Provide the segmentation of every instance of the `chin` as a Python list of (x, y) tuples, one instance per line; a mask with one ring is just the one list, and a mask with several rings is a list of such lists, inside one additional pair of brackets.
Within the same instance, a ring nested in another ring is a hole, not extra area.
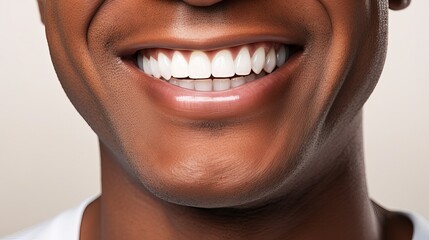
[(176, 169), (175, 176), (165, 172), (158, 172), (145, 178), (141, 180), (147, 189), (155, 196), (167, 202), (178, 205), (195, 207), (200, 208), (232, 208), (246, 205), (257, 202), (263, 198), (270, 192), (274, 191), (279, 184), (272, 177), (262, 176), (252, 173), (239, 173), (243, 175), (235, 173), (234, 176), (220, 176), (209, 178), (209, 176), (213, 176), (213, 172), (208, 172), (200, 171), (196, 173), (193, 171), (188, 171), (184, 169)]
[(266, 151), (255, 155), (256, 151), (248, 153), (224, 154), (206, 152), (202, 156), (203, 151), (192, 154), (187, 154), (171, 157), (150, 159), (150, 156), (143, 161), (135, 159), (131, 161), (131, 170), (137, 181), (156, 197), (170, 203), (201, 208), (215, 208), (238, 207), (255, 203), (265, 198), (279, 188), (288, 176), (287, 172), (291, 172), (291, 162), (286, 159), (281, 159), (274, 156), (264, 157)]

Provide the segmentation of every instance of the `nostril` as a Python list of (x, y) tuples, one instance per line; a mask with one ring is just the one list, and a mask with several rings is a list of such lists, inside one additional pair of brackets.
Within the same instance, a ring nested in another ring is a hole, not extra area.
[(223, 0), (182, 0), (185, 2), (190, 5), (197, 6), (210, 6), (215, 4)]

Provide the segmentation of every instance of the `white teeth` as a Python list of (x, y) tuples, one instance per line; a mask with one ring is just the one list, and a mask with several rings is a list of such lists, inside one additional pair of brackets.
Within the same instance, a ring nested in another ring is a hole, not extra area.
[(157, 78), (163, 79), (173, 85), (188, 89), (205, 92), (216, 91), (222, 91), (237, 87), (263, 77), (268, 74), (273, 72), (276, 68), (281, 66), (290, 58), (290, 49), (282, 44), (276, 51), (274, 46), (269, 46), (269, 50), (266, 54), (267, 45), (264, 45), (257, 48), (251, 57), (249, 46), (244, 46), (240, 48), (234, 60), (231, 49), (225, 49), (214, 52), (213, 60), (210, 60), (208, 54), (202, 51), (194, 51), (190, 52), (189, 60), (186, 59), (181, 51), (173, 51), (170, 53), (166, 50), (153, 51), (157, 53), (152, 56), (148, 53), (139, 52), (137, 59), (138, 67), (147, 74)]
[(231, 88), (234, 88), (242, 85), (246, 83), (246, 81), (244, 77), (235, 77), (237, 78), (232, 78), (231, 81)]
[(170, 84), (174, 85), (179, 86), (179, 81), (181, 81), (175, 78), (171, 78), (169, 81)]
[(265, 51), (263, 47), (259, 47), (255, 52), (253, 55), (252, 60), (252, 69), (254, 73), (259, 74), (262, 70), (264, 66), (265, 62)]
[(188, 64), (186, 60), (182, 54), (178, 51), (175, 51), (173, 55), (171, 66), (171, 72), (173, 77), (178, 78), (185, 78), (189, 76), (188, 69)]
[(266, 75), (265, 71), (257, 75), (253, 73), (247, 76), (241, 77), (236, 77), (231, 79), (227, 78), (223, 79), (202, 79), (198, 80), (186, 79), (180, 79), (172, 78), (168, 81), (170, 84), (178, 86), (182, 88), (199, 91), (203, 92), (220, 91), (224, 91), (229, 89), (238, 87), (246, 83), (251, 82)]
[(195, 90), (200, 91), (202, 91), (209, 92), (213, 90), (213, 81), (210, 79), (206, 79), (202, 80), (195, 80), (194, 83)]
[(195, 79), (202, 79), (209, 78), (211, 75), (211, 65), (210, 60), (207, 55), (207, 54), (201, 51), (195, 51), (191, 53), (188, 69), (189, 73), (189, 77)]
[(245, 75), (249, 75), (252, 69), (252, 66), (250, 53), (248, 47), (243, 47), (239, 52), (234, 62), (235, 69), (235, 73), (242, 76)]
[(148, 75), (152, 75), (152, 71), (150, 67), (150, 62), (148, 58), (146, 57), (144, 57), (143, 60), (143, 68), (144, 72), (148, 74)]
[(144, 70), (144, 58), (143, 56), (139, 54), (137, 60), (138, 65), (141, 70)]
[(194, 90), (194, 80), (179, 80), (178, 82), (180, 87), (187, 89)]
[(158, 64), (161, 75), (165, 80), (169, 80), (171, 77), (171, 62), (169, 58), (164, 54), (160, 52), (158, 55)]
[(282, 45), (278, 51), (276, 57), (277, 63), (277, 67), (279, 67), (283, 65), (288, 57), (289, 57), (289, 49), (286, 50), (285, 46)]
[(217, 53), (214, 57), (212, 61), (211, 70), (211, 75), (214, 77), (231, 77), (235, 75), (234, 61), (231, 52), (228, 50), (222, 50)]
[(272, 48), (271, 48), (267, 55), (265, 63), (264, 69), (266, 73), (270, 73), (275, 69), (276, 65), (276, 54), (274, 49)]
[(158, 65), (157, 60), (156, 60), (152, 57), (150, 57), (150, 68), (152, 72), (152, 75), (157, 78), (160, 78), (161, 77), (161, 73), (160, 73)]
[(213, 79), (213, 90), (216, 91), (222, 91), (227, 90), (231, 88), (231, 80), (228, 78), (224, 79)]
[(140, 69), (144, 71), (147, 75), (152, 75), (152, 72), (150, 67), (150, 63), (149, 59), (145, 56), (143, 56), (139, 55), (138, 60), (138, 64)]

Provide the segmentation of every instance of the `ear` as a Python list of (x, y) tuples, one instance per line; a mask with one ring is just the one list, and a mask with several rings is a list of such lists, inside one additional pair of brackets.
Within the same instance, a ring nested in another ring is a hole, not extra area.
[(412, 0), (389, 0), (389, 8), (392, 10), (401, 10), (406, 8), (410, 5), (411, 1)]
[(44, 18), (45, 14), (45, 0), (37, 0), (39, 9), (39, 11), (42, 23), (44, 24), (45, 23), (44, 19), (45, 20)]

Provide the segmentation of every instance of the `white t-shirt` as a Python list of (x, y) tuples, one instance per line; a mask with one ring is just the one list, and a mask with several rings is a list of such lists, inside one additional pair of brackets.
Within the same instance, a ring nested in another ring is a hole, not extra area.
[[(79, 240), (81, 223), (83, 214), (86, 208), (95, 198), (93, 197), (86, 200), (76, 207), (62, 213), (56, 217), (49, 221), (45, 222), (27, 230), (25, 230), (16, 234), (2, 238), (0, 240)], [(412, 240), (429, 240), (429, 222), (420, 215), (406, 212), (400, 212), (410, 219), (414, 227), (414, 231)]]
[(6, 237), (0, 238), (0, 240), (80, 240), (80, 230), (83, 214), (86, 208), (96, 197), (91, 197), (84, 201), (78, 206), (74, 208), (68, 210), (58, 215), (54, 218), (50, 220), (37, 225), (28, 229)]

